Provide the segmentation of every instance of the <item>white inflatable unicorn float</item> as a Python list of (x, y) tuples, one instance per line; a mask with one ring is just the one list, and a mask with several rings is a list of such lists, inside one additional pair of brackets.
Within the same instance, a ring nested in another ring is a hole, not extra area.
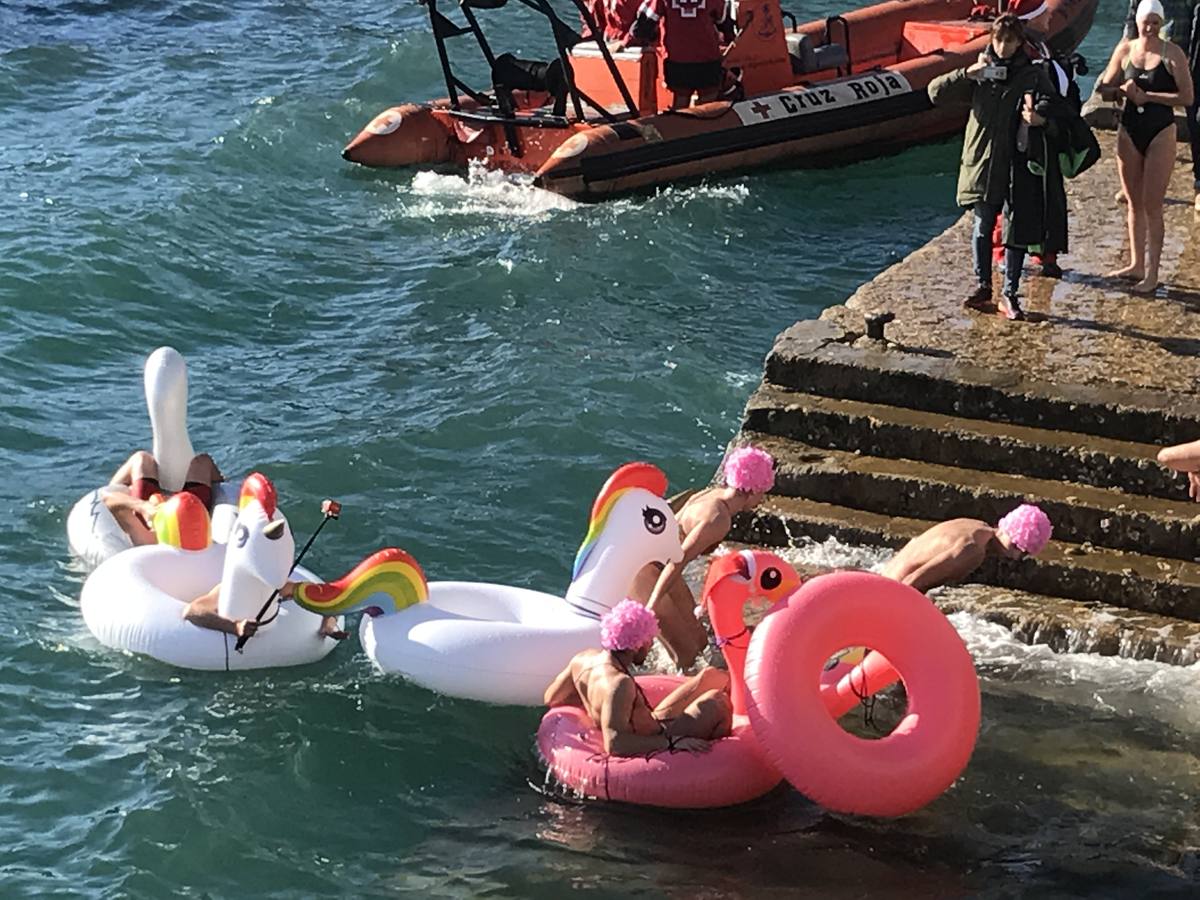
[[(144, 390), (153, 435), (152, 452), (158, 467), (158, 481), (164, 490), (175, 493), (183, 488), (188, 468), (195, 455), (188, 433), (187, 422), (188, 385), (186, 362), (180, 353), (171, 347), (159, 347), (148, 356), (144, 370)], [(129, 489), (123, 485), (104, 485), (87, 493), (74, 505), (67, 519), (68, 542), (72, 552), (90, 568), (94, 568), (112, 556), (131, 547), (132, 543), (104, 503), (105, 493)], [(214, 536), (219, 542), (225, 539), (237, 510), (237, 487), (228, 483), (213, 484), (213, 512)]]
[(664, 497), (668, 480), (660, 470), (646, 462), (623, 465), (606, 482), (593, 504), (588, 533), (576, 557), (571, 584), (563, 596), (499, 584), (448, 581), (427, 583), (419, 566), (404, 551), (389, 549), (377, 553), (331, 586), (302, 586), (296, 593), (297, 602), (313, 612), (345, 612), (387, 595), (392, 614), (362, 617), (359, 636), (367, 654), (378, 667), (443, 694), (500, 704), (541, 705), (545, 688), (576, 652), (599, 645), (599, 616), (625, 598), (638, 571), (649, 563), (681, 562), (682, 556), (678, 524)]
[[(236, 635), (197, 626), (182, 617), (187, 604), (219, 584), (218, 613), (229, 619), (254, 619), (276, 590), (285, 583), (292, 568), (295, 542), (287, 522), (276, 506), (274, 489), (265, 477), (256, 473), (246, 478), (239, 499), (239, 508), (227, 543), (210, 543), (202, 549), (187, 550), (165, 544), (132, 548), (105, 561), (85, 580), (80, 605), (87, 627), (98, 640), (112, 648), (146, 655), (178, 667), (207, 670), (230, 670), (297, 665), (317, 661), (329, 653), (338, 642), (319, 635), (322, 617), (289, 603), (272, 602), (254, 636), (240, 653), (235, 651)], [(311, 575), (298, 568), (292, 577), (313, 580)], [(195, 500), (197, 514), (206, 515), (202, 504)], [(195, 530), (183, 522), (177, 530)]]

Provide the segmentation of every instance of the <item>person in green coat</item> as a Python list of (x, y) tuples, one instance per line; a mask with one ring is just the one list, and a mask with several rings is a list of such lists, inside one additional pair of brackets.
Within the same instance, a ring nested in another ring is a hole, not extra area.
[(963, 304), (970, 309), (988, 309), (992, 299), (992, 246), (994, 225), (1001, 212), (1005, 211), (1005, 284), (999, 310), (1009, 319), (1024, 319), (1018, 295), (1027, 244), (1017, 240), (1039, 230), (1022, 223), (1022, 235), (1011, 235), (1014, 215), (1019, 223), (1037, 215), (1031, 190), (1012, 191), (1014, 165), (1025, 166), (1028, 150), (1042, 138), (1035, 132), (1047, 123), (1041, 108), (1053, 89), (1044, 67), (1034, 63), (1024, 50), (1025, 36), (1022, 22), (1009, 12), (993, 21), (990, 45), (974, 64), (934, 79), (927, 88), (934, 106), (969, 102), (971, 109), (965, 133), (957, 187), (957, 204), (974, 210), (972, 245), (977, 286)]

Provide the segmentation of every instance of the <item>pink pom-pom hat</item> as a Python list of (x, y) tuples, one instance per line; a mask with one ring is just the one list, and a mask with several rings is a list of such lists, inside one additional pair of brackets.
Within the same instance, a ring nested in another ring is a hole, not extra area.
[(658, 622), (654, 613), (635, 601), (626, 599), (620, 602), (600, 619), (601, 644), (604, 649), (612, 651), (633, 650), (649, 645), (659, 632)]
[(723, 468), (724, 480), (726, 485), (740, 491), (751, 493), (766, 493), (774, 486), (774, 460), (767, 452), (754, 447), (744, 446), (733, 450), (726, 459)]
[(1052, 525), (1047, 515), (1037, 505), (1021, 504), (1001, 519), (996, 527), (998, 531), (1004, 533), (1017, 548), (1033, 557), (1038, 554), (1047, 546), (1052, 534)]

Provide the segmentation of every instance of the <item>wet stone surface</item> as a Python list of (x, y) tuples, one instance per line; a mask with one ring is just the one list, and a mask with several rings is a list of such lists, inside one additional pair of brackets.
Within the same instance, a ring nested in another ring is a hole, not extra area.
[[(1160, 446), (1200, 438), (1200, 214), (1194, 213), (1191, 177), (1182, 146), (1168, 194), (1161, 285), (1151, 297), (1132, 294), (1131, 285), (1104, 274), (1127, 263), (1125, 208), (1119, 201), (1114, 134), (1097, 132), (1106, 156), (1090, 171), (1068, 184), (1072, 251), (1059, 259), (1066, 276), (1053, 281), (1027, 265), (1022, 290), (1029, 321), (1018, 322), (961, 307), (973, 284), (969, 216), (861, 288), (843, 305), (826, 310), (819, 321), (798, 322), (780, 334), (766, 361), (763, 384), (750, 396), (737, 442), (766, 448), (779, 461), (775, 490), (755, 515), (737, 517), (731, 539), (778, 547), (831, 539), (855, 546), (897, 546), (939, 521), (960, 516), (993, 521), (1021, 501), (1041, 503), (1058, 526), (1052, 544), (1038, 559), (1017, 564), (990, 559), (971, 577), (975, 584), (938, 590), (934, 599), (948, 612), (963, 611), (1006, 626), (1020, 638), (1061, 650), (1147, 658), (1189, 666), (1200, 656), (1200, 547), (1194, 546), (1200, 522), (1181, 475), (1164, 470), (1154, 458)], [(879, 340), (880, 314), (892, 314)]]
[[(1119, 188), (1113, 133), (1097, 132), (1105, 155), (1096, 166), (1068, 184), (1071, 251), (1059, 259), (1066, 273), (1061, 281), (1042, 277), (1029, 263), (1021, 287), (1029, 322), (1011, 322), (998, 315), (965, 311), (960, 304), (974, 284), (969, 241), (969, 216), (857, 291), (844, 305), (827, 309), (822, 318), (853, 334), (865, 332), (864, 315), (884, 311), (892, 312), (896, 319), (885, 327), (887, 339), (924, 352), (1051, 383), (1142, 388), (1173, 392), (1193, 401), (1200, 392), (1200, 222), (1193, 208), (1193, 186), (1183, 144), (1168, 192), (1160, 289), (1151, 298), (1131, 294), (1128, 284), (1105, 276), (1128, 262), (1124, 206), (1114, 199)], [(1000, 292), (999, 270), (994, 273), (994, 291)]]

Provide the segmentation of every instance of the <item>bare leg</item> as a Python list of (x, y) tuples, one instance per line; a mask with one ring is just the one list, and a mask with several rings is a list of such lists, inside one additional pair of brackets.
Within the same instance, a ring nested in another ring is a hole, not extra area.
[(1147, 151), (1142, 182), (1141, 208), (1146, 223), (1147, 243), (1145, 277), (1131, 289), (1138, 293), (1151, 293), (1158, 287), (1158, 272), (1164, 236), (1164, 202), (1175, 161), (1176, 147), (1175, 127), (1164, 128), (1152, 142)]
[(1124, 194), (1130, 200), (1127, 204), (1127, 227), (1130, 246), (1131, 264), (1109, 273), (1109, 277), (1130, 278), (1141, 281), (1145, 276), (1145, 258), (1146, 228), (1143, 207), (1143, 174), (1145, 161), (1123, 128), (1118, 131), (1118, 169)]
[(672, 586), (668, 593), (670, 603), (674, 608), (674, 616), (678, 624), (678, 639), (676, 649), (680, 666), (687, 669), (708, 643), (708, 636), (703, 625), (697, 620), (695, 612), (696, 600), (685, 580), (681, 576)]
[(139, 479), (147, 478), (157, 480), (158, 476), (157, 462), (149, 451), (140, 450), (133, 453), (114, 474), (110, 480), (109, 484), (114, 486), (121, 485), (129, 486)]
[(202, 453), (194, 457), (189, 464), (185, 477), (185, 483), (198, 483), (211, 486), (224, 480), (223, 476), (213, 459), (207, 454)]
[[(660, 639), (675, 665), (680, 668), (690, 665), (706, 642), (707, 636), (689, 607), (685, 618), (680, 615), (679, 608), (673, 597), (668, 597), (654, 609), (660, 625)], [(644, 605), (648, 601), (663, 567), (656, 563), (651, 563), (637, 573), (630, 590), (630, 598)]]
[(348, 632), (338, 629), (337, 617), (332, 616), (324, 616), (317, 635), (323, 638), (327, 637), (339, 641), (344, 640), (350, 636)]
[(732, 722), (732, 709), (730, 697), (722, 691), (709, 691), (699, 697), (678, 717), (672, 720), (667, 726), (667, 732), (670, 737), (695, 737), (707, 740), (716, 740), (726, 736), (731, 732)]
[(653, 714), (656, 719), (662, 720), (673, 719), (683, 714), (690, 705), (704, 694), (714, 691), (729, 694), (729, 675), (721, 669), (709, 667), (685, 681), (669, 694), (655, 707)]

